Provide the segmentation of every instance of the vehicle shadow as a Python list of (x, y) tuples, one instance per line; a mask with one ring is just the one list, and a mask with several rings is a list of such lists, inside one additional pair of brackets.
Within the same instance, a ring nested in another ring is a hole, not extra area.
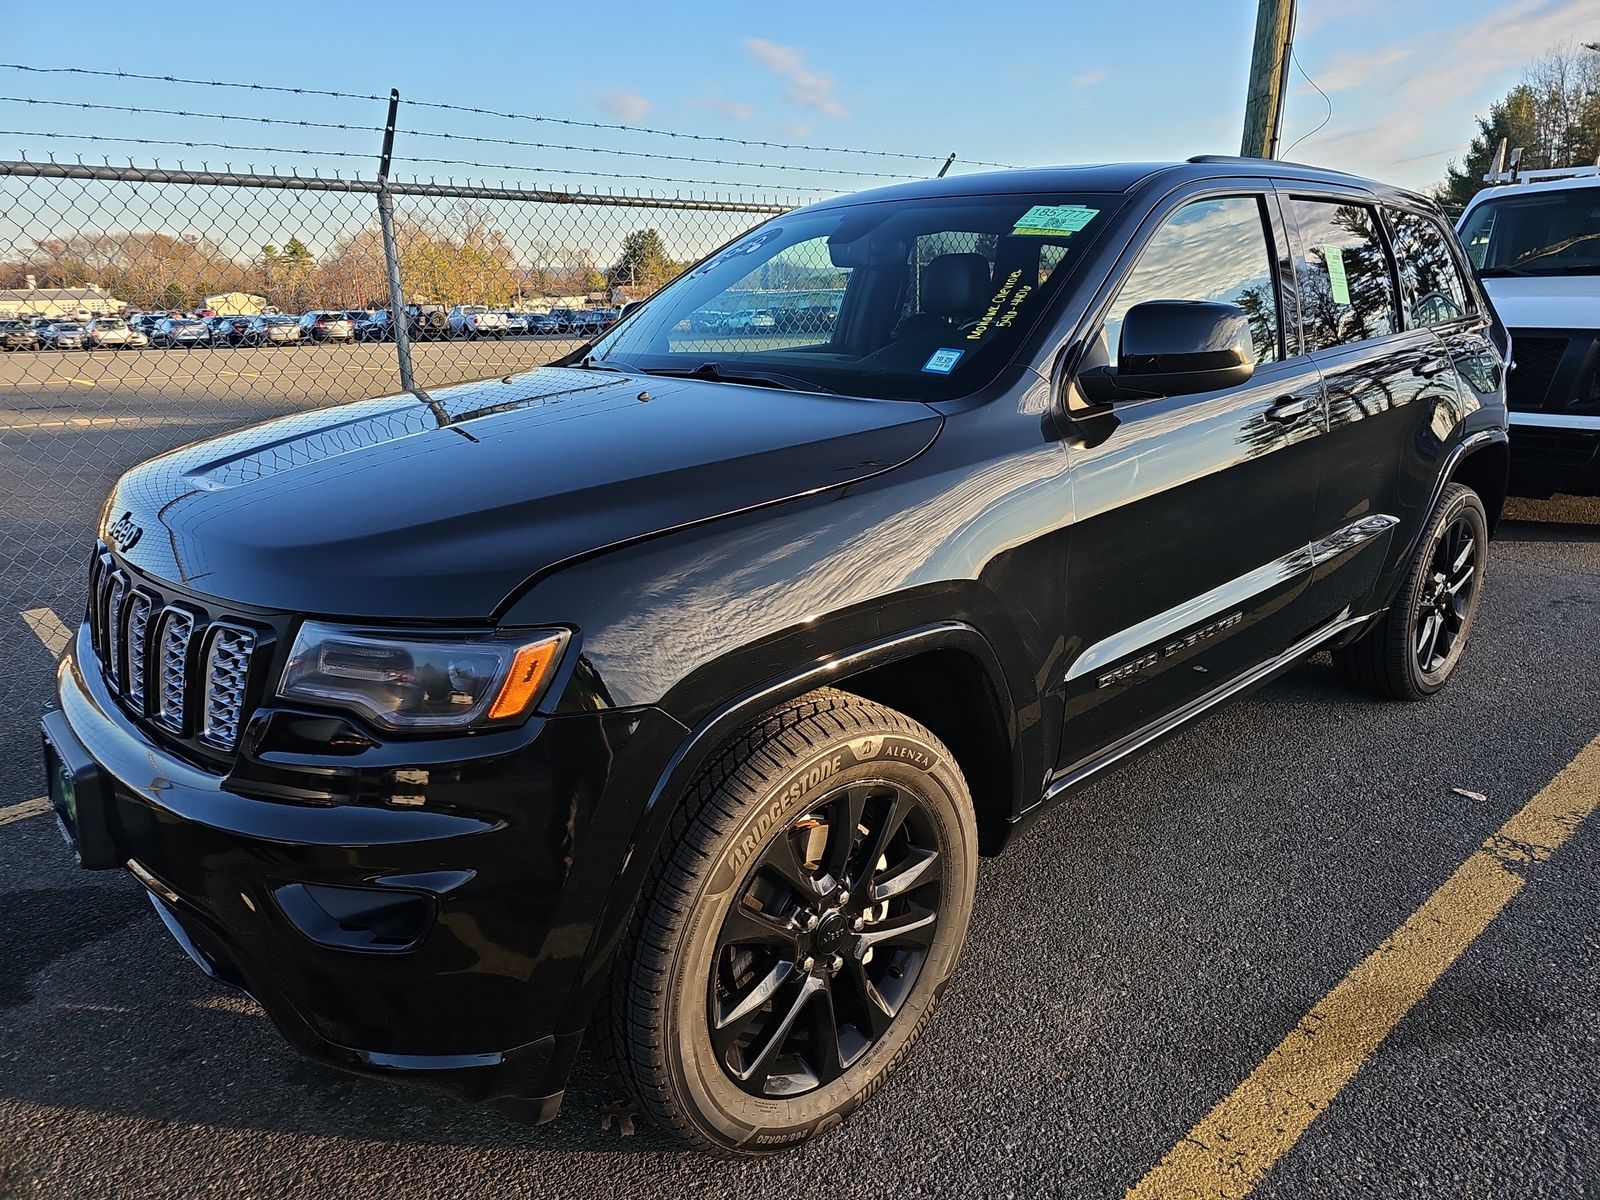
[[(119, 1115), (146, 1122), (319, 1136), (342, 1140), (488, 1149), (632, 1154), (681, 1152), (680, 1144), (639, 1121), (636, 1135), (623, 1137), (614, 1121), (602, 1130), (603, 1108), (619, 1097), (588, 1053), (580, 1054), (560, 1117), (548, 1126), (531, 1127), (485, 1106), (467, 1104), (424, 1090), (364, 1078), (310, 1062), (284, 1042), (253, 1000), (204, 976), (172, 942), (132, 878), (104, 875), (79, 883), (64, 868), (59, 877), (76, 885), (32, 890), (16, 915), (15, 944), (2, 958), (8, 986), (0, 992), (0, 1034), (4, 1045), (28, 1047), (0, 1072), (0, 1098), (67, 1112)], [(60, 942), (61, 931), (93, 928), (94, 938), (69, 938), (65, 950), (26, 952), (26, 946)]]

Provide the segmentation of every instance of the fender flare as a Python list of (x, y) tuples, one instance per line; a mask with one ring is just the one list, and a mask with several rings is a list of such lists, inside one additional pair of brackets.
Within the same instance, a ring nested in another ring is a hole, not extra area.
[[(626, 933), (631, 915), (670, 821), (676, 802), (711, 753), (732, 733), (771, 708), (858, 671), (888, 664), (931, 649), (958, 649), (976, 658), (1005, 713), (1011, 711), (1011, 692), (997, 655), (980, 630), (964, 622), (947, 621), (917, 627), (861, 644), (771, 678), (719, 706), (694, 725), (664, 767), (639, 812), (628, 847), (585, 950), (579, 983), (567, 1000), (559, 1028), (569, 1032), (585, 1026), (604, 986), (610, 965)], [(1020, 779), (1020, 742), (1012, 732), (1010, 752)]]

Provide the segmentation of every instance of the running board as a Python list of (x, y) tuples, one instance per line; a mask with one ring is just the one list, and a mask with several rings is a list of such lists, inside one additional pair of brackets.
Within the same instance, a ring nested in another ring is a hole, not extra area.
[(1378, 613), (1354, 617), (1343, 615), (1292, 645), (1279, 655), (1248, 670), (1234, 679), (1146, 727), (1126, 736), (1101, 753), (1067, 769), (1049, 784), (1038, 802), (1015, 818), (1020, 820), (1065, 791), (1213, 708), (1240, 692), (1264, 680), (1338, 634), (1368, 621)]

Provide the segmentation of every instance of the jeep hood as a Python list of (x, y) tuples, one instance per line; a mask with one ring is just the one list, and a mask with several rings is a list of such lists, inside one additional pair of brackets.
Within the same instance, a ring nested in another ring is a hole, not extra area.
[(1502, 322), (1514, 335), (1518, 329), (1594, 329), (1600, 326), (1600, 275), (1491, 276), (1481, 280)]
[(544, 368), (523, 375), (291, 415), (173, 451), (131, 470), (118, 481), (102, 515), (100, 536), (134, 568), (238, 604), (334, 616), (476, 620), (489, 617), (533, 575), (572, 556), (759, 505), (848, 484), (908, 461), (931, 443), (943, 419), (921, 403), (848, 398), (696, 380), (637, 376), (570, 368)]

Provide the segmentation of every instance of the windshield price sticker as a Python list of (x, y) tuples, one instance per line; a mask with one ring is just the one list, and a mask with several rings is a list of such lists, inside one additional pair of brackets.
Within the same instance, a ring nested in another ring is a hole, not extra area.
[(1101, 210), (1075, 205), (1040, 205), (1032, 207), (1018, 219), (1012, 231), (1013, 235), (1052, 236), (1068, 235), (1082, 230)]
[(964, 353), (962, 349), (941, 348), (933, 353), (921, 369), (925, 373), (932, 373), (949, 375)]
[(1342, 248), (1335, 245), (1323, 245), (1322, 251), (1329, 278), (1332, 295), (1335, 302), (1341, 305), (1351, 305), (1352, 301), (1344, 261)]

